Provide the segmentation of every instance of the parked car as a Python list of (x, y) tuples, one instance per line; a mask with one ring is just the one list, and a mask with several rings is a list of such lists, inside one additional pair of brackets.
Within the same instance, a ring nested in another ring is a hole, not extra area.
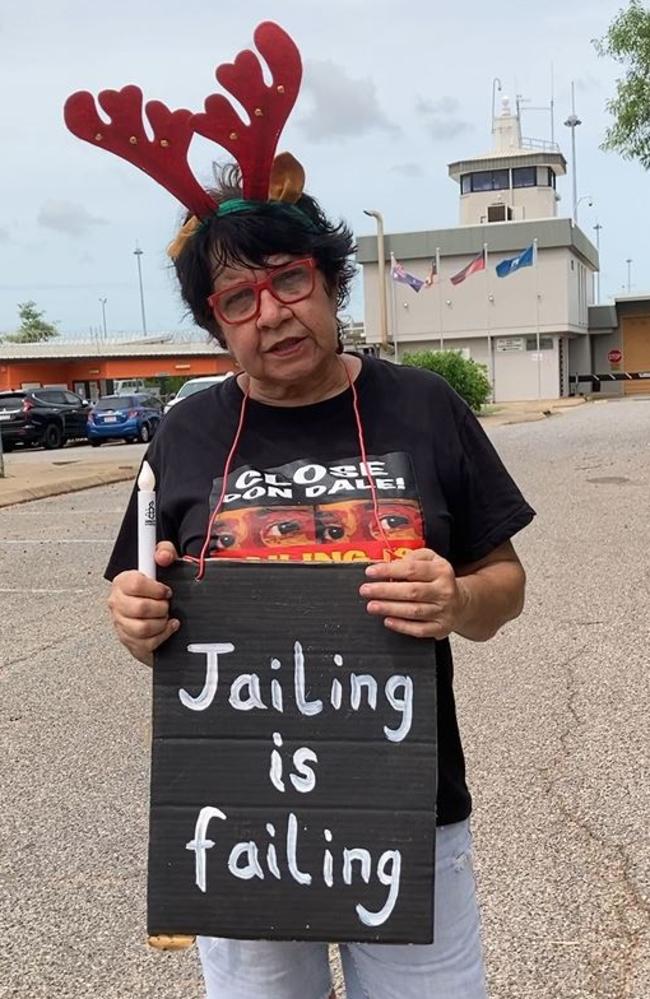
[(155, 432), (162, 416), (162, 404), (158, 398), (148, 394), (136, 394), (128, 396), (117, 395), (105, 396), (98, 399), (88, 416), (86, 428), (87, 436), (92, 446), (99, 446), (103, 441), (121, 439), (127, 442), (139, 441), (146, 444)]
[(212, 376), (204, 376), (190, 379), (183, 384), (176, 395), (171, 397), (167, 402), (163, 411), (166, 413), (175, 405), (183, 399), (189, 397), (197, 392), (218, 384), (234, 373), (232, 371), (225, 374)]
[(86, 439), (86, 427), (90, 404), (72, 392), (61, 388), (43, 388), (39, 389), (0, 392), (0, 429), (4, 451), (11, 451), (16, 444), (31, 445), (41, 444), (48, 449), (60, 448), (68, 439)]
[(115, 380), (113, 384), (113, 394), (122, 396), (126, 395), (141, 394), (146, 394), (160, 397), (160, 388), (156, 386), (146, 386), (144, 379), (127, 379), (125, 380)]

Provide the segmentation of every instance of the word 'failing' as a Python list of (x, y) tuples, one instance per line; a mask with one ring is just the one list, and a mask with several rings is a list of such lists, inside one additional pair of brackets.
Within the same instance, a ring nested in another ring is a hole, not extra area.
[[(260, 847), (255, 840), (238, 841), (229, 850), (227, 864), (229, 872), (233, 877), (243, 880), (258, 879), (263, 881), (268, 875), (280, 881), (285, 877), (291, 877), (298, 885), (311, 886), (315, 875), (301, 868), (298, 861), (299, 822), (292, 811), (288, 817), (282, 859), (278, 855), (278, 847), (275, 842), (276, 830), (272, 823), (265, 824), (267, 843), (264, 859), (260, 855)], [(337, 851), (337, 863), (336, 867), (332, 831), (326, 828), (321, 831), (325, 844), (318, 876), (326, 887), (333, 888), (336, 882), (348, 886), (352, 885), (355, 876), (354, 865), (358, 864), (358, 876), (367, 885), (371, 881), (372, 867), (372, 855), (367, 849), (358, 847), (350, 848), (344, 846)], [(372, 911), (360, 903), (355, 906), (358, 918), (365, 926), (380, 926), (390, 917), (399, 895), (402, 858), (399, 849), (383, 851), (376, 862), (375, 873), (378, 882), (388, 888), (388, 895), (379, 910)], [(207, 892), (206, 851), (215, 848), (216, 841), (208, 837), (208, 828), (214, 818), (228, 822), (227, 814), (218, 807), (207, 806), (201, 809), (196, 822), (194, 837), (185, 847), (195, 853), (195, 883), (202, 892)], [(304, 833), (309, 829), (303, 824)]]

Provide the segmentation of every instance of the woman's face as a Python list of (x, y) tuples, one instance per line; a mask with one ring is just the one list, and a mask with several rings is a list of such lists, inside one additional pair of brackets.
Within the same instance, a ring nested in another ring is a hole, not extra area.
[[(295, 383), (307, 378), (335, 355), (337, 348), (336, 293), (327, 290), (322, 273), (316, 269), (314, 276), (314, 288), (309, 297), (287, 306), (276, 300), (268, 289), (260, 291), (258, 316), (238, 325), (231, 325), (222, 319), (218, 320), (230, 353), (249, 376), (261, 382), (280, 384)], [(268, 268), (232, 266), (219, 273), (213, 284), (213, 292), (220, 292), (240, 283), (264, 279), (273, 267), (289, 263), (293, 257), (285, 254), (269, 257)]]

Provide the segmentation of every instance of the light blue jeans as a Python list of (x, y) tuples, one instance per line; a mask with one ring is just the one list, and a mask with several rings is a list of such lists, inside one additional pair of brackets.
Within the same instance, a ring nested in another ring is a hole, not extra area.
[[(435, 942), (428, 945), (340, 944), (348, 999), (487, 999), (481, 950), (479, 917), (472, 866), (472, 845), (468, 821), (438, 828), (436, 844), (436, 874), (434, 908)], [(332, 988), (326, 943), (313, 942), (243, 941), (201, 937), (198, 941), (208, 999), (327, 999)]]

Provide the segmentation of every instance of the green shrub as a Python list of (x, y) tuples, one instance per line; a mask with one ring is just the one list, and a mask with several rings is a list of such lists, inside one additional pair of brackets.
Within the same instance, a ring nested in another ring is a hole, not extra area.
[(432, 371), (444, 378), (475, 412), (479, 412), (481, 408), (490, 398), (491, 390), (485, 367), (470, 359), (464, 359), (456, 350), (447, 350), (443, 351), (424, 351), (404, 354), (401, 359), (404, 364)]

